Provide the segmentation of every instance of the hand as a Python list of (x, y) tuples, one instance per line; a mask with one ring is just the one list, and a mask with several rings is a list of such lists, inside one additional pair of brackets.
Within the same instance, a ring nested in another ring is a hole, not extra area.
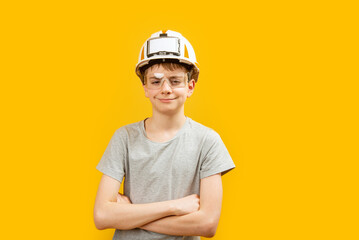
[(124, 204), (132, 204), (132, 203), (128, 197), (123, 194), (118, 193), (117, 198), (117, 203)]
[(200, 207), (199, 201), (199, 197), (197, 194), (193, 194), (183, 198), (172, 200), (174, 202), (175, 210), (174, 214), (178, 216), (188, 214), (199, 210), (199, 205)]

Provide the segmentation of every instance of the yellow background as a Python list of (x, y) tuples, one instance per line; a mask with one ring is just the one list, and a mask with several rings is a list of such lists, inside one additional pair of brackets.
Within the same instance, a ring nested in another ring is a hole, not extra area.
[(181, 32), (193, 44), (201, 70), (200, 77), (193, 96), (186, 103), (185, 113), (194, 120), (214, 129), (220, 134), (238, 168), (223, 177), (224, 195), (221, 219), (214, 239), (272, 240), (303, 239), (358, 239), (358, 79), (358, 7), (350, 1), (129, 1), (4, 1), (0, 4), (1, 44), (0, 48), (1, 109), (1, 239), (112, 239), (114, 229), (98, 231), (93, 224), (93, 205), (101, 174), (95, 168), (115, 130), (123, 125), (139, 121), (151, 115), (151, 106), (134, 71), (140, 49), (145, 40), (154, 32), (165, 29)]

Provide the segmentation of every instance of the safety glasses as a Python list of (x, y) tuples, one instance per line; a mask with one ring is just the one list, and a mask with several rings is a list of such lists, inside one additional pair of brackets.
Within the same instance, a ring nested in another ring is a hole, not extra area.
[(181, 72), (183, 73), (177, 73), (168, 77), (164, 77), (163, 74), (157, 75), (156, 77), (156, 73), (152, 76), (146, 76), (145, 79), (145, 85), (148, 89), (157, 90), (161, 88), (165, 80), (167, 83), (172, 89), (178, 88), (182, 88), (186, 87), (187, 76), (186, 78), (187, 73)]

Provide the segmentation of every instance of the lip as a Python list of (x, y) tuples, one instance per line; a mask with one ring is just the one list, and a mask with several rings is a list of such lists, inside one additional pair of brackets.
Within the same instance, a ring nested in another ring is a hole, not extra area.
[(176, 99), (176, 98), (172, 99), (158, 99), (162, 102), (170, 102)]

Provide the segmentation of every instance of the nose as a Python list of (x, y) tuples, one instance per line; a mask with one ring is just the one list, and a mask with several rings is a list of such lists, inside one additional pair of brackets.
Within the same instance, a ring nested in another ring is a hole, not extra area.
[(172, 89), (167, 81), (168, 80), (165, 80), (162, 85), (161, 88), (161, 92), (165, 94), (169, 93), (167, 92), (172, 92)]

